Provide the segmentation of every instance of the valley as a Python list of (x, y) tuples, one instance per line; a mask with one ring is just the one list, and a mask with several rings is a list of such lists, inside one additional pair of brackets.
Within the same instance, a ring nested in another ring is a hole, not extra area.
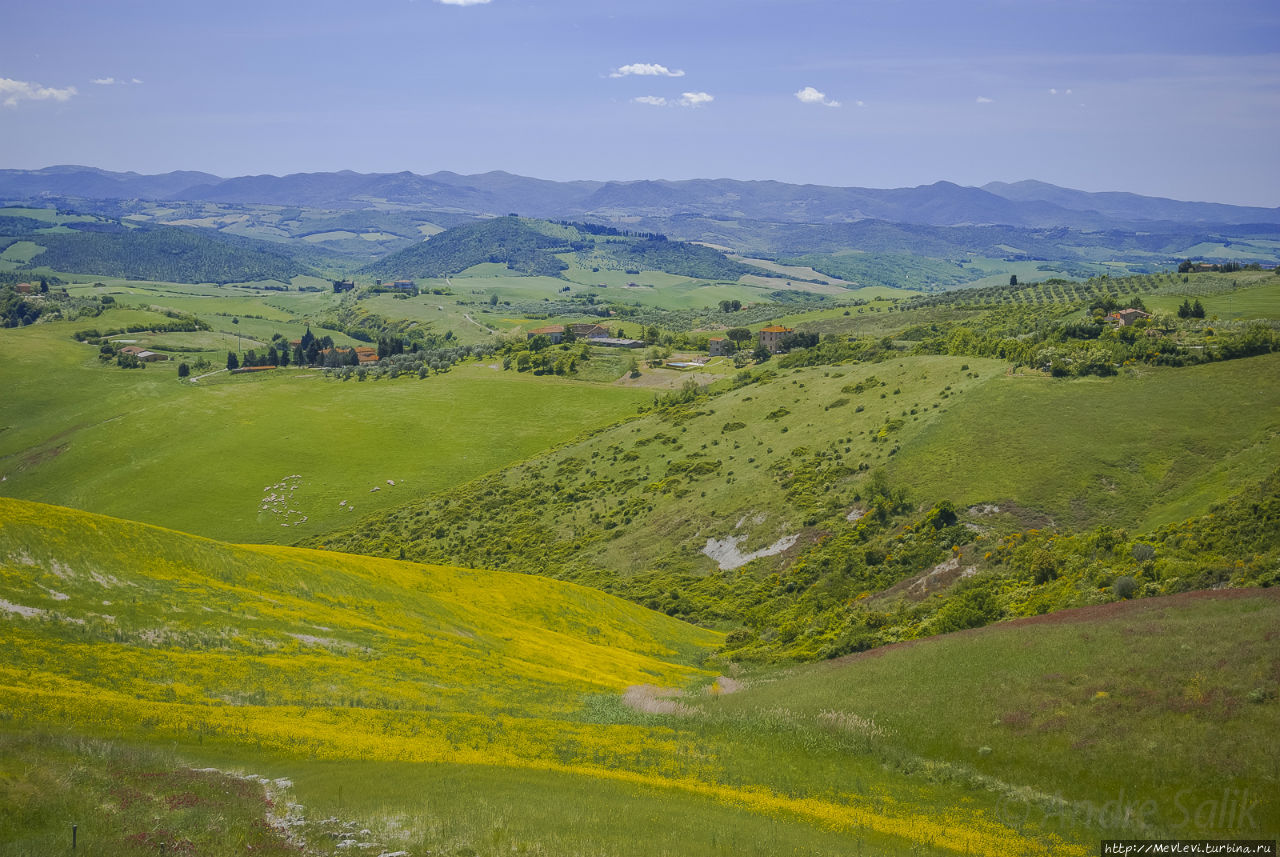
[(56, 851), (74, 823), (87, 853), (451, 854), (1086, 855), (1104, 838), (1266, 838), (1280, 827), (1276, 756), (1280, 559), (1280, 281), (1267, 209), (1196, 208), (1027, 186), (919, 189), (856, 198), (899, 221), (836, 217), (858, 189), (833, 189), (806, 214), (753, 188), (730, 219), (701, 188), (678, 183), (530, 185), (518, 177), (316, 175), (271, 181), (152, 177), (138, 198), (97, 197), (64, 184), (51, 206), (44, 176), (1, 173), (0, 218), (0, 754), (0, 856)]

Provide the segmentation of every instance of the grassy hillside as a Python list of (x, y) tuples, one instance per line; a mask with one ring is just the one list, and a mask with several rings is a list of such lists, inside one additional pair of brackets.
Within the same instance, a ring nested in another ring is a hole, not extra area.
[[(165, 319), (140, 310), (113, 310), (89, 322), (61, 322), (0, 331), (0, 389), (0, 494), (68, 505), (242, 541), (294, 541), (303, 534), (325, 532), (370, 511), (464, 482), (630, 413), (646, 394), (628, 389), (503, 373), (484, 364), (467, 363), (432, 378), (340, 383), (303, 369), (232, 378), (222, 373), (194, 384), (180, 382), (171, 362), (128, 371), (98, 362), (98, 348), (71, 341), (71, 332), (90, 323), (102, 327)], [(264, 339), (279, 323), (243, 318), (240, 329), (262, 324)]]
[[(1056, 825), (1007, 817), (1007, 796), (1053, 789), (1057, 781), (1034, 763), (960, 755), (922, 742), (930, 709), (905, 706), (853, 716), (867, 709), (838, 695), (847, 684), (828, 683), (838, 709), (827, 710), (800, 692), (781, 706), (749, 687), (738, 706), (717, 699), (741, 685), (696, 666), (720, 637), (591, 590), (539, 578), (276, 547), (234, 547), (146, 526), (23, 501), (0, 500), (0, 620), (10, 641), (0, 658), (0, 735), (8, 759), (25, 760), (0, 779), (0, 789), (23, 835), (0, 853), (47, 851), (67, 835), (58, 806), (75, 806), (88, 842), (126, 838), (118, 854), (177, 844), (210, 808), (203, 783), (173, 789), (195, 767), (261, 774), (245, 793), (276, 796), (260, 810), (304, 834), (346, 829), (386, 847), (419, 853), (776, 854), (1087, 854), (1103, 830), (1146, 831), (1078, 816)], [(1002, 647), (957, 661), (953, 680), (992, 681)], [(1243, 712), (1230, 733), (1245, 738), (1268, 725), (1269, 702)], [(65, 794), (35, 787), (64, 771), (79, 741), (81, 771)], [(1266, 786), (1268, 773), (1254, 761), (1235, 771), (1241, 787)], [(1241, 644), (1260, 633), (1256, 621), (1244, 617), (1229, 626)], [(903, 698), (931, 692), (927, 674), (903, 683)], [(122, 809), (150, 801), (151, 827)], [(1265, 650), (1255, 648), (1231, 669), (1247, 673)], [(1109, 776), (1139, 777), (1122, 755)], [(220, 829), (253, 812), (227, 808)], [(1192, 785), (1215, 783), (1216, 772), (1202, 771)]]
[[(764, 676), (743, 693), (707, 700), (700, 708), (726, 718), (773, 710), (780, 720), (825, 721), (865, 733), (888, 736), (886, 742), (930, 759), (963, 766), (979, 776), (1020, 783), (1001, 806), (1004, 819), (1058, 829), (1066, 821), (1092, 815), (1116, 824), (1126, 811), (1150, 824), (1147, 836), (1172, 835), (1189, 838), (1273, 838), (1280, 829), (1280, 756), (1271, 737), (1280, 725), (1280, 657), (1272, 641), (1280, 631), (1280, 592), (1270, 589), (1191, 594), (1079, 609), (1005, 624)], [(1236, 807), (1253, 806), (1247, 815), (1224, 805), (1224, 791)]]
[(883, 363), (769, 372), (736, 389), (647, 415), (450, 492), (374, 518), (318, 542), (339, 549), (368, 550), (370, 531), (421, 558), (457, 557), (471, 564), (524, 570), (605, 569), (624, 575), (649, 570), (707, 573), (717, 564), (703, 552), (709, 540), (736, 539), (743, 554), (790, 539), (783, 557), (794, 557), (846, 524), (849, 511), (866, 508), (869, 474), (877, 470), (924, 509), (943, 498), (962, 505), (1014, 503), (1069, 527), (1149, 527), (1199, 512), (1278, 459), (1275, 417), (1280, 407), (1280, 355), (1242, 361), (1066, 383), (1040, 376), (1010, 376), (997, 361), (942, 357), (899, 357)]
[(1037, 510), (1066, 530), (1105, 524), (1148, 530), (1206, 510), (1215, 502), (1266, 473), (1280, 460), (1280, 354), (1170, 371), (1144, 371), (1109, 379), (1085, 379), (1065, 384), (1037, 375), (1011, 376), (953, 404), (947, 420), (932, 423), (913, 444), (904, 445), (891, 471), (902, 483), (965, 506), (981, 503), (1017, 504)]

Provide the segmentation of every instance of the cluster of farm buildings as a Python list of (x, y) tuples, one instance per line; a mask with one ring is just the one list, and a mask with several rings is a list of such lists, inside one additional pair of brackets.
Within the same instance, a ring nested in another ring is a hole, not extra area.
[[(613, 336), (607, 328), (597, 324), (583, 323), (577, 324), (544, 326), (527, 331), (527, 339), (545, 335), (553, 344), (560, 344), (569, 333), (573, 338), (586, 339), (593, 344), (609, 347), (638, 348), (645, 346), (645, 341)], [(772, 353), (780, 353), (783, 349), (783, 339), (794, 331), (790, 328), (778, 325), (770, 325), (761, 329), (757, 336), (758, 344), (766, 348)], [(710, 357), (730, 356), (737, 350), (733, 341), (723, 337), (711, 337), (708, 342)]]
[(545, 336), (554, 344), (560, 344), (568, 334), (575, 338), (587, 339), (593, 344), (607, 347), (640, 348), (645, 345), (644, 341), (613, 336), (607, 328), (597, 324), (582, 323), (566, 325), (552, 325), (536, 328), (527, 332), (527, 339), (532, 339), (538, 336)]

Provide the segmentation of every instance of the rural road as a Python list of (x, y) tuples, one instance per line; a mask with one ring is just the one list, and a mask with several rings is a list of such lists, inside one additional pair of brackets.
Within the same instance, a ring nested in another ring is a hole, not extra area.
[(202, 379), (220, 373), (229, 371), (224, 368), (208, 372), (198, 376), (191, 377), (189, 380), (193, 383), (197, 382)]
[(464, 318), (473, 324), (491, 334), (496, 334), (499, 332), (494, 329), (488, 327), (477, 321), (468, 313), (464, 313)]

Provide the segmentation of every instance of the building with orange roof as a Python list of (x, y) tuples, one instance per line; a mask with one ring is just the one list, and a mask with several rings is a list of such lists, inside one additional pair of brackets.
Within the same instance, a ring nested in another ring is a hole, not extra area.
[(531, 340), (535, 337), (541, 335), (547, 336), (553, 344), (558, 344), (563, 340), (565, 332), (564, 326), (560, 325), (551, 325), (533, 329), (527, 332), (527, 339)]

